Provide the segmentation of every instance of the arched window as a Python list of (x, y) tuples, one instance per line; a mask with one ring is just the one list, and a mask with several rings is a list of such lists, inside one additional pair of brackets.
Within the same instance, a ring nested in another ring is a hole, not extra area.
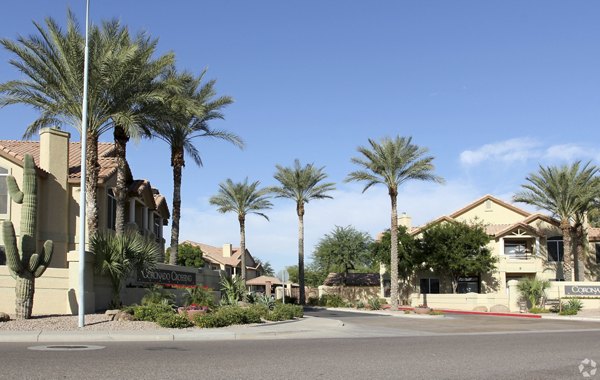
[(563, 236), (555, 236), (547, 239), (547, 243), (548, 259), (549, 262), (563, 262), (564, 251), (563, 240)]
[(7, 185), (6, 179), (9, 174), (9, 170), (0, 166), (0, 219), (8, 219), (9, 201)]

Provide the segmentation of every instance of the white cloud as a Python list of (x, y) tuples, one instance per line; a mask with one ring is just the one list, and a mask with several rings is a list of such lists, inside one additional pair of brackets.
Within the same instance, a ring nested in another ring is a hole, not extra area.
[(460, 155), (460, 162), (465, 165), (470, 166), (475, 166), (485, 161), (502, 162), (510, 163), (517, 161), (525, 161), (533, 157), (539, 156), (541, 143), (534, 139), (528, 138), (515, 138), (490, 144), (486, 144), (475, 150), (465, 150)]
[(545, 159), (555, 161), (553, 160), (572, 162), (578, 160), (595, 160), (600, 161), (600, 150), (576, 144), (560, 144), (558, 145), (554, 145), (547, 148), (543, 157)]

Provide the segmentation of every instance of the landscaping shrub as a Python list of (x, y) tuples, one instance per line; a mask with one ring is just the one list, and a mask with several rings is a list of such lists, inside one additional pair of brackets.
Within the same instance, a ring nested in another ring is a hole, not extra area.
[(521, 297), (528, 302), (528, 307), (540, 307), (541, 300), (545, 295), (545, 290), (551, 287), (550, 281), (544, 280), (527, 278), (519, 281), (517, 288), (521, 294)]
[(150, 288), (146, 289), (146, 293), (143, 297), (141, 301), (141, 305), (161, 304), (165, 304), (170, 305), (174, 304), (175, 295), (172, 293), (166, 290), (161, 287), (155, 285)]
[(559, 314), (562, 315), (575, 315), (581, 310), (583, 306), (582, 302), (578, 299), (569, 299), (568, 303), (563, 303), (561, 306), (561, 310)]
[(184, 315), (177, 314), (172, 312), (170, 313), (165, 313), (158, 315), (155, 322), (162, 327), (169, 328), (183, 328), (192, 327), (195, 325)]
[(210, 308), (214, 307), (215, 302), (213, 293), (211, 289), (207, 287), (201, 287), (197, 286), (195, 287), (186, 289), (186, 293), (184, 296), (184, 305), (187, 306), (193, 305), (202, 306), (206, 306)]
[(309, 297), (307, 302), (309, 306), (318, 306), (320, 305), (318, 297)]
[(242, 324), (258, 323), (262, 322), (261, 317), (262, 310), (256, 307), (244, 308), (236, 306), (223, 306), (214, 312), (198, 316), (194, 320), (194, 322), (197, 326), (205, 328), (216, 327), (223, 327), (231, 325)]
[(380, 299), (376, 297), (369, 299), (368, 303), (371, 310), (380, 310), (382, 305), (381, 304)]
[(360, 301), (359, 300), (356, 304), (356, 308), (359, 309), (364, 309), (365, 307), (365, 306), (364, 302)]
[(288, 304), (277, 304), (274, 309), (267, 314), (264, 318), (270, 321), (279, 321), (288, 320), (296, 318), (303, 318), (303, 309), (301, 306)]
[(320, 297), (319, 304), (320, 306), (333, 307), (345, 307), (346, 303), (339, 295), (335, 294), (325, 294)]
[(268, 296), (265, 294), (261, 295), (256, 295), (254, 301), (255, 304), (262, 305), (266, 307), (267, 309), (272, 310), (275, 306), (275, 301), (272, 297)]
[(132, 306), (133, 315), (136, 320), (144, 321), (157, 322), (158, 317), (163, 314), (175, 314), (172, 307), (170, 305), (162, 304), (151, 304), (147, 305)]
[(529, 312), (534, 314), (549, 313), (549, 310), (546, 309), (541, 307), (534, 306), (529, 309)]

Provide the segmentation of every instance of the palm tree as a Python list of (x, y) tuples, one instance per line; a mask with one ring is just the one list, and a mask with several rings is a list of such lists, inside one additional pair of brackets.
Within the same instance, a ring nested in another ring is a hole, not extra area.
[(304, 252), (304, 226), (305, 204), (314, 199), (319, 199), (332, 198), (327, 192), (335, 190), (335, 183), (321, 183), (328, 177), (324, 171), (324, 167), (318, 168), (313, 164), (301, 165), (297, 158), (294, 163), (293, 167), (284, 167), (276, 165), (277, 170), (274, 177), (280, 184), (280, 186), (271, 188), (270, 191), (274, 193), (278, 198), (287, 198), (295, 201), (297, 214), (299, 222), (298, 233), (298, 272), (300, 289), (299, 300), (301, 306), (305, 304)]
[(382, 184), (386, 186), (391, 200), (391, 226), (390, 230), (391, 238), (391, 258), (390, 262), (391, 280), (391, 303), (393, 311), (398, 309), (398, 236), (397, 203), (398, 190), (401, 185), (410, 180), (432, 181), (443, 184), (443, 178), (433, 174), (434, 166), (432, 162), (434, 157), (426, 156), (428, 149), (412, 144), (412, 137), (407, 138), (398, 136), (394, 139), (386, 137), (379, 142), (368, 139), (370, 147), (358, 147), (358, 151), (362, 156), (358, 158), (352, 158), (352, 162), (358, 165), (362, 169), (350, 173), (345, 182), (355, 181), (360, 182), (366, 182), (363, 192), (377, 184)]
[(90, 243), (95, 256), (94, 264), (96, 272), (103, 275), (108, 275), (111, 281), (113, 294), (112, 295), (111, 306), (117, 308), (121, 306), (120, 293), (123, 282), (133, 270), (146, 270), (154, 268), (159, 252), (159, 246), (152, 240), (144, 237), (135, 231), (131, 231), (121, 234), (116, 234), (111, 231), (103, 231), (92, 236)]
[[(13, 80), (0, 84), (0, 107), (13, 104), (26, 104), (40, 111), (40, 115), (25, 129), (24, 138), (30, 138), (44, 127), (69, 127), (81, 131), (83, 81), (84, 39), (74, 15), (69, 11), (67, 17), (67, 27), (65, 32), (53, 18), (47, 18), (44, 25), (34, 22), (38, 35), (18, 38), (15, 42), (8, 39), (0, 39), (0, 44), (17, 57), (9, 62), (25, 75), (25, 79)], [(90, 64), (89, 70), (87, 144), (86, 159), (87, 172), (86, 179), (86, 208), (89, 235), (93, 236), (98, 229), (97, 186), (99, 173), (98, 154), (98, 137), (116, 125), (122, 126), (139, 125), (138, 110), (130, 106), (156, 101), (150, 96), (135, 93), (141, 89), (135, 81), (144, 77), (136, 76), (145, 54), (154, 49), (155, 42), (140, 35), (132, 42), (126, 29), (116, 20), (101, 23), (103, 27), (91, 26), (89, 38)], [(172, 54), (168, 54), (155, 61), (161, 63), (174, 60)], [(142, 80), (139, 85), (148, 84)]]
[(268, 193), (269, 189), (258, 189), (260, 182), (256, 181), (250, 184), (248, 182), (248, 177), (243, 182), (235, 183), (229, 179), (219, 185), (219, 190), (218, 194), (210, 198), (209, 203), (218, 207), (218, 211), (222, 213), (233, 212), (237, 213), (240, 229), (241, 276), (242, 281), (246, 279), (246, 257), (245, 228), (245, 222), (247, 214), (254, 214), (259, 215), (268, 220), (268, 216), (259, 211), (272, 208), (272, 204), (269, 200)]
[(591, 208), (595, 199), (598, 195), (598, 180), (596, 176), (598, 168), (588, 162), (584, 166), (578, 161), (570, 165), (544, 167), (540, 165), (538, 173), (532, 173), (525, 178), (528, 183), (522, 185), (523, 190), (513, 196), (514, 201), (534, 205), (551, 213), (560, 220), (560, 225), (563, 235), (563, 247), (564, 251), (563, 262), (566, 277), (572, 281), (581, 279), (580, 266), (574, 267), (573, 262), (579, 262), (579, 258), (573, 258), (572, 231), (572, 222), (583, 219), (583, 214)]
[(211, 129), (208, 124), (211, 120), (224, 118), (221, 110), (233, 102), (232, 98), (225, 96), (215, 98), (216, 94), (214, 87), (216, 80), (211, 80), (201, 85), (205, 71), (197, 78), (188, 73), (178, 74), (174, 71), (170, 71), (163, 79), (164, 102), (161, 113), (153, 130), (154, 137), (165, 141), (171, 148), (171, 165), (173, 169), (173, 197), (170, 254), (170, 264), (176, 264), (178, 250), (181, 197), (182, 170), (185, 165), (185, 156), (186, 152), (198, 166), (202, 166), (202, 161), (199, 153), (193, 142), (196, 138), (207, 137), (217, 138), (230, 142), (243, 149), (244, 144), (241, 138), (234, 134), (221, 130)]

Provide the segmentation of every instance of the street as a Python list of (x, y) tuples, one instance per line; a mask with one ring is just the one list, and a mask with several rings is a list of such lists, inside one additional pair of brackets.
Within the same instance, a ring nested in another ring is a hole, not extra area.
[(356, 334), (368, 335), (371, 329), (377, 336), (386, 331), (396, 331), (396, 336), (371, 338), (262, 340), (256, 341), (140, 342), (94, 342), (100, 349), (80, 351), (69, 349), (62, 351), (34, 350), (30, 348), (53, 344), (33, 343), (3, 343), (0, 347), (0, 379), (93, 379), (154, 378), (185, 379), (193, 378), (216, 379), (246, 379), (255, 378), (278, 379), (484, 379), (584, 379), (578, 366), (585, 360), (582, 371), (590, 375), (591, 379), (600, 377), (594, 370), (592, 361), (600, 363), (600, 324), (595, 323), (529, 320), (514, 318), (475, 317), (465, 316), (425, 320), (421, 319), (399, 318), (333, 311), (306, 313), (310, 315), (327, 314), (340, 320)]

